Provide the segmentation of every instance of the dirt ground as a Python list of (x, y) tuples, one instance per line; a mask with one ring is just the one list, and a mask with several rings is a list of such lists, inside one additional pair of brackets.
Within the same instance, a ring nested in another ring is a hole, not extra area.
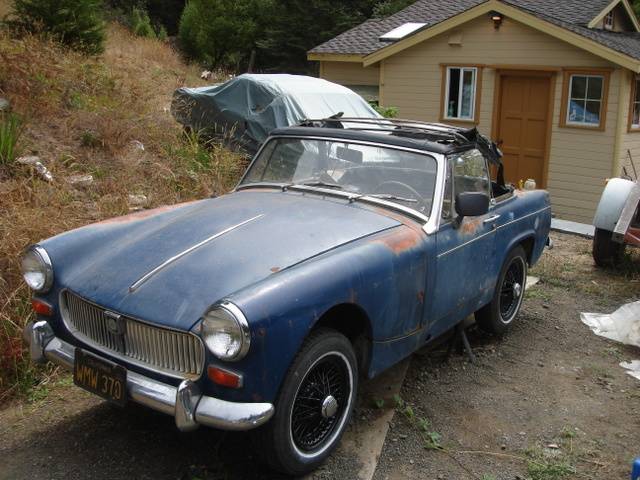
[[(553, 233), (555, 247), (531, 273), (542, 278), (539, 284), (529, 290), (518, 321), (504, 338), (492, 337), (472, 329), (469, 337), (479, 361), (473, 366), (463, 355), (455, 354), (445, 363), (441, 349), (422, 350), (413, 356), (400, 396), (391, 398), (363, 392), (350, 429), (364, 429), (392, 403), (396, 411), (373, 479), (380, 480), (422, 479), (447, 480), (483, 480), (628, 479), (632, 459), (640, 455), (640, 382), (625, 374), (618, 362), (640, 357), (640, 349), (622, 346), (596, 336), (578, 320), (580, 311), (611, 312), (622, 304), (640, 298), (640, 261), (637, 251), (621, 272), (606, 272), (593, 268), (589, 240)], [(50, 384), (35, 392), (30, 402), (14, 404), (0, 411), (0, 479), (90, 478), (94, 480), (118, 478), (155, 479), (277, 479), (257, 462), (246, 434), (232, 434), (203, 429), (183, 435), (175, 430), (173, 419), (133, 405), (122, 410), (72, 386), (67, 374), (52, 378)], [(341, 448), (313, 477), (317, 479), (353, 479), (359, 467), (353, 455)]]

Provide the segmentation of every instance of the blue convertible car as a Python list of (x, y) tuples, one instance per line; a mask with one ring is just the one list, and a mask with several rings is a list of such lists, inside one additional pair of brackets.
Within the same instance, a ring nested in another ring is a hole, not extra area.
[[(204, 425), (227, 430), (255, 429), (266, 459), (276, 469), (297, 475), (314, 468), (334, 450), (351, 416), (360, 376), (371, 378), (453, 328), (472, 313), (483, 329), (501, 334), (513, 323), (521, 306), (528, 267), (538, 260), (547, 242), (551, 213), (546, 191), (519, 191), (503, 184), (499, 149), (475, 130), (397, 120), (332, 118), (274, 131), (264, 143), (235, 191), (220, 197), (146, 211), (73, 230), (31, 246), (23, 257), (24, 279), (34, 292), (33, 306), (38, 318), (24, 330), (34, 361), (51, 361), (73, 370), (76, 384), (121, 405), (133, 401), (174, 416), (178, 429), (189, 430)], [(497, 181), (491, 181), (490, 170), (498, 171)]]

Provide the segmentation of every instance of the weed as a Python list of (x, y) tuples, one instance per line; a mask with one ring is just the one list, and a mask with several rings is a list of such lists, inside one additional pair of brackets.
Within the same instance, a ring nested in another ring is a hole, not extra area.
[(83, 147), (92, 148), (97, 148), (102, 147), (103, 143), (98, 137), (96, 133), (89, 130), (82, 131), (80, 138), (80, 143)]
[(426, 433), (422, 436), (425, 442), (424, 445), (426, 449), (433, 450), (439, 450), (443, 449), (441, 443), (441, 434), (435, 431), (424, 432)]
[(384, 408), (385, 403), (384, 399), (374, 399), (373, 401), (374, 405), (377, 409), (381, 409)]
[(21, 122), (18, 116), (12, 113), (0, 114), (0, 166), (8, 166), (12, 164), (17, 157), (17, 146), (21, 133)]
[(440, 433), (431, 429), (431, 422), (427, 419), (423, 417), (417, 417), (412, 407), (405, 402), (397, 393), (393, 398), (396, 406), (396, 409), (403, 413), (403, 414), (413, 428), (418, 429), (423, 441), (424, 448), (430, 450), (443, 450), (444, 448), (441, 444), (442, 437)]
[(559, 463), (552, 462), (550, 463), (546, 463), (529, 462), (527, 466), (527, 472), (531, 480), (558, 480), (577, 472), (572, 465), (563, 462)]

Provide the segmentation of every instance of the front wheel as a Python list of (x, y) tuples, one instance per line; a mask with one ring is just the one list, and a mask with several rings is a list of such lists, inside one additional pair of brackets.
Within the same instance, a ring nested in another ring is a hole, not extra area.
[(264, 427), (261, 437), (263, 441), (260, 446), (269, 465), (276, 470), (292, 475), (302, 475), (318, 467), (331, 453), (337, 445), (349, 421), (356, 398), (358, 376), (356, 356), (349, 340), (339, 332), (320, 328), (307, 339), (290, 368), (277, 400), (274, 418)]
[(511, 250), (504, 263), (500, 273), (492, 301), (474, 314), (478, 324), (482, 329), (491, 333), (502, 334), (507, 330), (519, 312), (524, 295), (528, 270), (526, 253), (522, 247), (518, 246)]

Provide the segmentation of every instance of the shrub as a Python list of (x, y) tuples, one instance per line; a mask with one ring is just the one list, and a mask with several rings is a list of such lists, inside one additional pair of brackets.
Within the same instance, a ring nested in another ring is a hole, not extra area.
[(381, 106), (376, 103), (370, 103), (371, 106), (381, 115), (386, 118), (396, 118), (398, 114), (398, 108), (393, 106), (387, 107)]
[(16, 148), (21, 132), (21, 124), (19, 119), (16, 115), (11, 113), (5, 114), (0, 113), (0, 167), (4, 167), (8, 166), (14, 162), (17, 156)]
[(89, 54), (98, 54), (104, 52), (105, 26), (102, 16), (102, 0), (13, 0), (13, 9), (7, 23), (15, 29), (32, 33), (47, 33), (60, 42), (73, 48)]
[(132, 10), (129, 21), (130, 27), (134, 34), (141, 37), (152, 38), (156, 38), (156, 33), (153, 28), (148, 12), (140, 8), (134, 7)]

